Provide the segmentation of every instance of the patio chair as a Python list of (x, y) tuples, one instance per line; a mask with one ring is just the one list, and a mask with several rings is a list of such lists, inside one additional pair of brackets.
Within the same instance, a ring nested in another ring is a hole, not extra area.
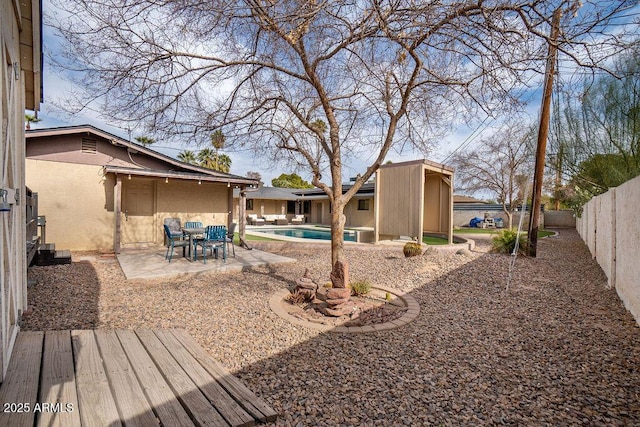
[(179, 235), (172, 232), (167, 224), (163, 224), (164, 230), (168, 241), (166, 254), (165, 255), (165, 259), (168, 259), (170, 264), (172, 258), (175, 247), (183, 247), (183, 258), (185, 255), (185, 248), (189, 245), (189, 241), (183, 239), (181, 231)]
[[(202, 222), (196, 221), (186, 221), (185, 224), (184, 228), (187, 229), (195, 229), (193, 228), (199, 229), (203, 228), (203, 226)], [(194, 251), (198, 240), (202, 240), (200, 239), (202, 238), (192, 234), (189, 234), (190, 241), (192, 242), (193, 247)], [(191, 247), (190, 249), (190, 253), (192, 253), (192, 251)], [(195, 260), (195, 252), (193, 252), (194, 253), (194, 257), (193, 257)]]
[(236, 225), (236, 223), (232, 223), (229, 228), (226, 238), (227, 248), (229, 244), (231, 244), (233, 256), (235, 259), (235, 246), (233, 240), (234, 240), (234, 236)]
[(207, 250), (210, 249), (213, 256), (215, 250), (215, 255), (217, 259), (219, 249), (222, 248), (223, 254), (223, 261), (226, 262), (226, 241), (227, 231), (225, 226), (207, 226), (204, 234), (204, 238), (196, 242), (194, 255), (197, 259), (197, 248), (202, 247), (204, 263), (206, 265), (206, 258)]

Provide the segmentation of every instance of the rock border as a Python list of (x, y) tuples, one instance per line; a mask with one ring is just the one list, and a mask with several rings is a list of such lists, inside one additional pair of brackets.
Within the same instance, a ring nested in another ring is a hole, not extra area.
[(280, 317), (295, 325), (325, 332), (344, 333), (363, 333), (390, 330), (406, 325), (416, 319), (419, 314), (420, 310), (419, 304), (415, 298), (409, 294), (395, 289), (383, 286), (375, 286), (371, 288), (394, 294), (407, 305), (407, 311), (399, 318), (389, 322), (360, 326), (335, 326), (325, 325), (304, 320), (290, 315), (282, 306), (283, 299), (291, 293), (286, 289), (279, 290), (271, 296), (269, 303), (271, 310)]

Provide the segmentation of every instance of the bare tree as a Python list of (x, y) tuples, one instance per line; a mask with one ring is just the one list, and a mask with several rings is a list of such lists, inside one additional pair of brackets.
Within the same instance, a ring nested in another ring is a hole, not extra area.
[(514, 124), (480, 142), (478, 146), (452, 156), (451, 164), (456, 168), (456, 186), (464, 192), (474, 193), (479, 192), (488, 192), (495, 196), (500, 204), (507, 218), (508, 228), (512, 228), (512, 215), (519, 203), (527, 203), (524, 199), (524, 187), (529, 184), (529, 176), (533, 166), (533, 146), (535, 142), (534, 128), (524, 129)]
[[(513, 0), (434, 2), (366, 0), (260, 0), (203, 2), (195, 0), (54, 0), (65, 13), (52, 22), (67, 44), (62, 64), (84, 92), (74, 94), (81, 108), (99, 104), (103, 113), (114, 120), (142, 123), (159, 135), (205, 140), (214, 130), (222, 130), (233, 147), (250, 147), (259, 155), (272, 155), (276, 160), (287, 161), (309, 170), (313, 185), (325, 191), (332, 203), (332, 272), (343, 263), (344, 206), (381, 165), (392, 146), (413, 147), (426, 153), (456, 116), (489, 113), (512, 106), (513, 94), (529, 83), (541, 67), (552, 10), (560, 7), (568, 10), (559, 49), (580, 64), (594, 67), (604, 54), (615, 54), (620, 39), (597, 34), (613, 16), (627, 7), (626, 2), (587, 2), (580, 11), (577, 0)], [(355, 157), (369, 162), (346, 193), (342, 193), (343, 168)]]

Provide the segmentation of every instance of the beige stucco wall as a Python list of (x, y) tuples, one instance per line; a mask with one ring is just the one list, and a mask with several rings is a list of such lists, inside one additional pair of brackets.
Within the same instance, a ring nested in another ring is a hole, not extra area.
[[(375, 223), (374, 206), (374, 197), (369, 198), (355, 198), (349, 201), (344, 210), (346, 221), (345, 225), (348, 227), (374, 227)], [(369, 200), (369, 210), (358, 210), (359, 200)]]
[(109, 180), (102, 176), (102, 168), (98, 166), (74, 164), (26, 159), (26, 183), (39, 197), (39, 215), (46, 215), (46, 237), (48, 243), (55, 243), (57, 249), (86, 250), (111, 250), (113, 246), (113, 179)]
[(637, 219), (638, 209), (640, 205), (640, 177), (636, 177), (620, 186), (590, 200), (583, 208), (582, 216), (578, 220), (578, 231), (608, 278), (609, 286), (614, 287), (625, 306), (640, 325), (640, 263), (638, 263), (638, 254), (640, 250), (640, 224)]
[[(114, 187), (116, 180), (113, 175), (102, 176), (102, 167), (96, 166), (27, 159), (27, 184), (39, 195), (39, 214), (46, 216), (46, 242), (55, 243), (57, 249), (84, 250), (93, 250), (105, 252), (113, 251), (115, 230), (114, 207)], [(162, 225), (165, 217), (178, 217), (182, 222), (191, 221), (199, 221), (206, 225), (226, 225), (229, 213), (228, 204), (230, 188), (223, 184), (205, 183), (199, 184), (195, 181), (171, 180), (157, 179), (154, 188), (154, 204), (153, 213), (144, 224), (151, 229), (151, 243), (162, 244), (164, 240)], [(125, 175), (122, 180), (124, 192), (130, 182), (139, 182), (142, 178), (134, 178), (130, 181)], [(127, 221), (123, 214), (122, 221)]]

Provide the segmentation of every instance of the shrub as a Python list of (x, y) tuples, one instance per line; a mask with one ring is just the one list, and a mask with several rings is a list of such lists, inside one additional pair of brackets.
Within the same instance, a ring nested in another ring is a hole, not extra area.
[[(494, 251), (500, 253), (513, 253), (518, 237), (518, 233), (516, 230), (504, 229), (496, 234), (492, 239), (492, 246)], [(528, 242), (526, 237), (524, 234), (520, 234), (519, 238), (518, 249), (519, 254), (526, 255), (526, 250)]]
[(313, 294), (309, 292), (305, 292), (301, 290), (296, 290), (286, 297), (286, 300), (290, 303), (294, 305), (299, 304), (311, 302), (313, 299)]
[(405, 257), (409, 257), (421, 255), (422, 253), (422, 246), (420, 243), (416, 242), (410, 242), (406, 243), (403, 249), (403, 254), (404, 252)]
[(369, 293), (371, 289), (371, 285), (369, 281), (365, 280), (361, 280), (363, 281), (359, 281), (351, 282), (352, 295), (359, 296), (365, 295), (365, 294)]

